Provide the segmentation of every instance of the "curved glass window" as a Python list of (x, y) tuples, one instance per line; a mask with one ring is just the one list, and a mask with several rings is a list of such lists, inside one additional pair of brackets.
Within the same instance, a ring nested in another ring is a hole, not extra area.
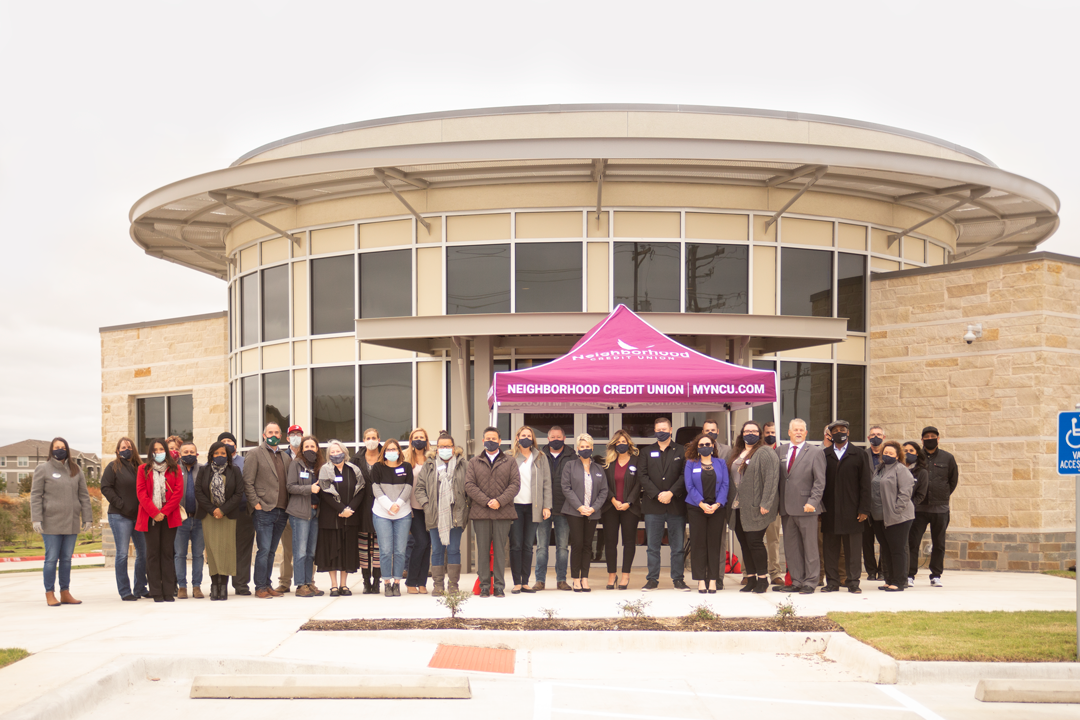
[(518, 244), (516, 248), (515, 267), (516, 312), (580, 312), (582, 308), (582, 243), (543, 243), (539, 244)]
[(446, 271), (447, 283), (447, 314), (509, 313), (511, 309), (510, 286), (510, 244), (496, 244), (478, 246), (448, 247)]
[(261, 271), (262, 317), (262, 341), (266, 342), (289, 337), (289, 265), (281, 265)]
[(260, 405), (259, 400), (259, 376), (254, 375), (242, 378), (241, 383), (241, 405), (242, 409), (241, 438), (241, 445), (245, 447), (255, 446), (259, 444), (262, 434)]
[(258, 308), (258, 273), (253, 273), (240, 279), (240, 332), (241, 346), (253, 345), (259, 343)]
[(616, 242), (614, 246), (614, 256), (613, 267), (615, 304), (624, 304), (636, 312), (679, 312), (680, 298), (680, 245), (676, 243), (650, 243)]
[(837, 364), (836, 398), (837, 418), (844, 419), (850, 423), (850, 437), (855, 441), (860, 441), (867, 436), (864, 421), (865, 413), (866, 381), (866, 367), (857, 365), (847, 365)]
[(823, 251), (783, 248), (781, 270), (781, 315), (833, 317), (832, 300), (832, 273), (833, 251)]
[(838, 253), (837, 316), (848, 318), (848, 331), (866, 332), (866, 256), (846, 253)]
[(806, 422), (809, 440), (815, 442), (819, 441), (825, 428), (832, 419), (832, 363), (793, 362), (780, 362), (780, 373), (781, 410), (782, 416), (781, 426), (786, 436), (786, 429), (793, 418), (801, 418)]
[(733, 313), (744, 314), (748, 312), (749, 271), (748, 257), (750, 248), (743, 246), (686, 243), (686, 311), (698, 313)]
[(354, 261), (352, 255), (315, 259), (311, 260), (311, 322), (313, 335), (352, 332), (355, 327), (353, 292), (354, 294)]
[(406, 441), (412, 429), (413, 405), (412, 378), (412, 365), (407, 363), (361, 365), (360, 370), (361, 393), (360, 398), (361, 428), (376, 427), (383, 439), (394, 438)]
[(278, 372), (263, 374), (263, 424), (274, 422), (278, 424), (284, 435), (291, 423), (290, 403), (290, 392), (289, 371)]
[(397, 317), (410, 316), (412, 312), (413, 277), (412, 262), (412, 252), (408, 250), (391, 251), (359, 254), (359, 305), (361, 318)]
[(344, 442), (355, 442), (355, 419), (356, 403), (355, 368), (351, 366), (312, 368), (312, 411), (314, 435), (323, 443), (335, 438)]

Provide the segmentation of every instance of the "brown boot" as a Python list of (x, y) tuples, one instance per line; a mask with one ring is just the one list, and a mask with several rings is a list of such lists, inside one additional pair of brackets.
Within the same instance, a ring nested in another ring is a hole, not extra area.
[(76, 599), (72, 596), (68, 590), (62, 590), (60, 596), (60, 604), (67, 604), (76, 605), (81, 604), (82, 601)]
[(200, 586), (193, 586), (191, 598), (200, 599), (205, 598), (202, 592)]
[(448, 592), (459, 592), (459, 583), (461, 572), (461, 564), (450, 564), (446, 566), (447, 570), (448, 586)]
[(433, 583), (433, 587), (431, 593), (434, 596), (442, 596), (445, 592), (445, 588), (444, 584), (446, 572), (446, 566), (432, 566), (431, 571), (431, 575)]
[(56, 598), (54, 592), (45, 592), (48, 607), (58, 607), (61, 603)]
[(177, 599), (187, 599), (188, 597), (187, 589), (183, 587), (177, 588), (177, 593), (176, 595)]

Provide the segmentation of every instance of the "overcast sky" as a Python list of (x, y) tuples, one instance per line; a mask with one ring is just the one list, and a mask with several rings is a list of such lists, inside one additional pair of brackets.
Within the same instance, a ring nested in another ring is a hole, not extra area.
[(946, 139), (984, 154), (1001, 167), (1045, 184), (1062, 199), (1061, 228), (1041, 249), (1078, 255), (1076, 200), (1080, 192), (1075, 37), (1080, 3), (1072, 2), (699, 2), (402, 2), (83, 2), (21, 3), (0, 1), (0, 207), (6, 272), (2, 280), (0, 444), (64, 434), (76, 449), (100, 452), (100, 327), (224, 310), (225, 283), (144, 255), (129, 238), (128, 211), (139, 197), (165, 184), (227, 166), (242, 154), (269, 141), (325, 126), (401, 114), (517, 104), (621, 102), (706, 104), (825, 114), (891, 125)]

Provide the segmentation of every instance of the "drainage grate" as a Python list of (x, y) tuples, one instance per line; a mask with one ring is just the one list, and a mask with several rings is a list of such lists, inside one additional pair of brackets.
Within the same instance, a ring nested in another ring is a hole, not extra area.
[(514, 674), (515, 650), (477, 647), (445, 645), (440, 644), (429, 663), (429, 667), (472, 671)]

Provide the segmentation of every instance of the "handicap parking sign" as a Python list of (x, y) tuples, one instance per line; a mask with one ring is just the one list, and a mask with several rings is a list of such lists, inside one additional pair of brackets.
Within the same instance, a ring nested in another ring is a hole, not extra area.
[(1060, 412), (1058, 418), (1058, 455), (1057, 462), (1059, 475), (1080, 475), (1080, 412)]

